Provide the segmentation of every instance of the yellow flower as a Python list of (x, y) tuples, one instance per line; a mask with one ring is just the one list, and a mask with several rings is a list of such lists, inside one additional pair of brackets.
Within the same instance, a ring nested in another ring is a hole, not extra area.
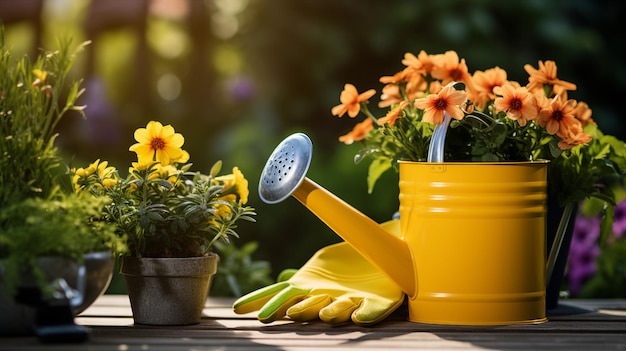
[(233, 169), (233, 173), (235, 176), (235, 183), (237, 186), (239, 196), (242, 204), (246, 204), (248, 201), (249, 193), (248, 182), (245, 178), (243, 174), (238, 168), (239, 167), (234, 167)]
[[(238, 167), (234, 167), (232, 174), (221, 176), (214, 179), (217, 181), (223, 183), (224, 189), (228, 189), (234, 186), (236, 192), (239, 197), (242, 204), (247, 204), (249, 195), (248, 183), (243, 174)], [(227, 195), (222, 198), (225, 200), (231, 200), (231, 198)]]
[(176, 168), (176, 167), (172, 165), (169, 165), (165, 166), (161, 166), (157, 167), (157, 171), (159, 175), (160, 178), (165, 179), (169, 182), (173, 184), (177, 183), (179, 179), (179, 175), (182, 171)]
[(138, 128), (134, 134), (135, 139), (138, 143), (131, 146), (129, 150), (136, 153), (140, 164), (146, 163), (150, 161), (155, 161), (159, 162), (164, 166), (168, 165), (173, 162), (178, 162), (188, 156), (181, 148), (184, 143), (184, 137), (179, 133), (175, 133), (174, 128), (170, 125), (163, 126), (160, 122), (150, 121), (145, 128)]
[(118, 183), (118, 180), (113, 178), (105, 178), (107, 179), (103, 179), (103, 186), (106, 188), (110, 188), (114, 186)]
[(33, 80), (32, 86), (35, 87), (40, 85), (44, 83), (47, 77), (47, 72), (39, 69), (33, 69), (32, 72), (35, 76), (36, 78), (34, 82)]
[(93, 175), (98, 179), (94, 186), (104, 186), (106, 189), (117, 184), (118, 180), (115, 167), (108, 167), (108, 161), (104, 161), (100, 162), (100, 159), (98, 159), (85, 168), (72, 169), (73, 176), (72, 179), (72, 183), (77, 192), (82, 189), (81, 183), (81, 179), (89, 177)]
[[(230, 207), (226, 205), (221, 204), (215, 206), (216, 210), (215, 215), (218, 218), (222, 219), (226, 219), (230, 217), (232, 213)], [(217, 222), (213, 221), (213, 222), (217, 227)]]

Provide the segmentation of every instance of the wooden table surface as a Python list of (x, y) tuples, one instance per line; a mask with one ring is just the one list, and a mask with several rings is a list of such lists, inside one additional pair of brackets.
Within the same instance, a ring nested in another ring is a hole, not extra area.
[(35, 337), (12, 337), (0, 338), (0, 350), (96, 350), (173, 350), (340, 350), (356, 349), (361, 350), (584, 350), (626, 350), (626, 300), (566, 300), (548, 314), (549, 321), (541, 324), (482, 327), (433, 325), (408, 322), (406, 318), (406, 310), (402, 308), (382, 322), (372, 327), (360, 327), (350, 324), (332, 327), (320, 321), (303, 324), (285, 320), (267, 324), (259, 323), (254, 314), (236, 315), (231, 310), (232, 299), (208, 298), (201, 324), (188, 326), (162, 327), (134, 325), (128, 299), (126, 295), (104, 295), (74, 320), (77, 324), (88, 326), (90, 330), (89, 338), (86, 342), (74, 344), (56, 344), (42, 343)]

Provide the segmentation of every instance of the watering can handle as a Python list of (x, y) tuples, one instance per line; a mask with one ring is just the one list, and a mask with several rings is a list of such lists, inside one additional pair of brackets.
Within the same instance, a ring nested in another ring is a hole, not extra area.
[(444, 118), (443, 122), (435, 127), (430, 143), (428, 151), (427, 162), (444, 162), (444, 148), (447, 131), (451, 119), (450, 115), (446, 112), (444, 112)]
[(548, 286), (552, 276), (554, 273), (554, 269), (564, 237), (568, 227), (570, 217), (572, 216), (575, 206), (576, 202), (569, 202), (565, 207), (562, 214), (548, 257), (546, 268), (546, 287)]

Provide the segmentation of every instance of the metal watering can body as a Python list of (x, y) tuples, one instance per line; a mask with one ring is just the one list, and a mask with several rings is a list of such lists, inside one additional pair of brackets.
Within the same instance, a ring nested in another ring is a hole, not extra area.
[(545, 231), (547, 162), (461, 163), (426, 163), (400, 162), (400, 214), (401, 232), (412, 256), (416, 278), (416, 293), (409, 296), (409, 318), (414, 321), (441, 324), (494, 325), (545, 322), (545, 285), (546, 255)]
[[(311, 141), (305, 134), (297, 133), (287, 138), (275, 149), (263, 171), (259, 185), (259, 195), (266, 203), (277, 203), (292, 195), (368, 260), (391, 278), (409, 296), (409, 320), (417, 322), (443, 324), (494, 325), (545, 322), (545, 215), (547, 162), (493, 163), (452, 163), (400, 162), (400, 237), (387, 231), (377, 223), (305, 176), (311, 159)], [(485, 166), (495, 167), (496, 171), (484, 171)]]

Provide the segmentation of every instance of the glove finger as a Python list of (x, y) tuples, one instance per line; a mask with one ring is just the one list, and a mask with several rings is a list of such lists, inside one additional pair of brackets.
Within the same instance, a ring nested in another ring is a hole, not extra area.
[(377, 323), (383, 320), (396, 310), (402, 304), (404, 299), (395, 300), (366, 297), (361, 304), (360, 307), (353, 312), (351, 318), (356, 325), (365, 326), (369, 326)]
[(329, 305), (321, 309), (319, 313), (319, 318), (323, 321), (329, 324), (334, 325), (344, 323), (350, 320), (352, 312), (360, 306), (361, 302), (361, 298), (350, 298), (346, 299), (340, 299), (335, 301)]
[(277, 278), (277, 282), (280, 282), (285, 281), (291, 278), (294, 274), (298, 272), (298, 270), (297, 269), (289, 268), (288, 269), (284, 269), (284, 270), (280, 272)]
[(259, 289), (242, 296), (233, 303), (233, 309), (235, 313), (240, 314), (249, 313), (258, 310), (277, 293), (289, 286), (289, 282), (279, 282)]
[(310, 291), (310, 289), (306, 289), (298, 288), (290, 284), (288, 287), (272, 297), (260, 310), (258, 316), (258, 320), (264, 323), (269, 323), (282, 318), (286, 315), (287, 309), (303, 299)]
[(305, 299), (289, 308), (286, 313), (289, 318), (295, 321), (304, 322), (314, 320), (319, 318), (319, 311), (331, 303), (333, 299), (328, 295), (324, 294), (322, 295), (317, 295), (305, 298)]

